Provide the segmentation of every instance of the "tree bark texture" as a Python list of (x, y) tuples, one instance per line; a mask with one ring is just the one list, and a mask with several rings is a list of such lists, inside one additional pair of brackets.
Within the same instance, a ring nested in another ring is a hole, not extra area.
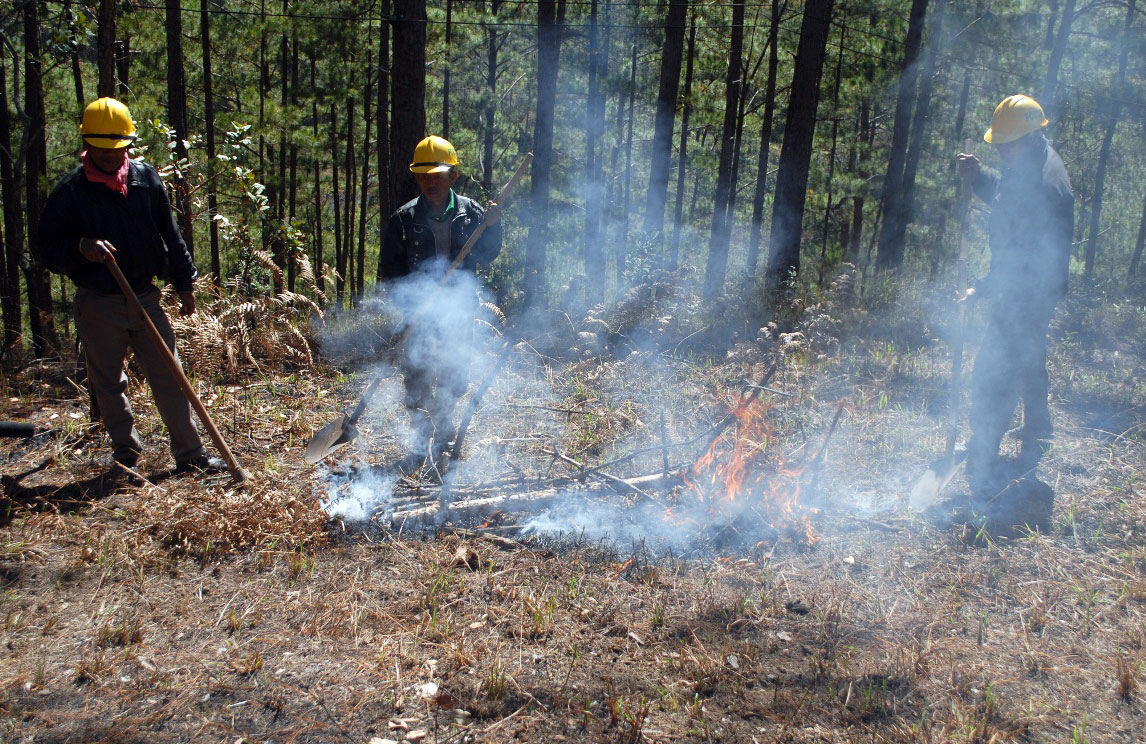
[(781, 149), (772, 213), (767, 280), (769, 288), (775, 288), (799, 271), (803, 216), (805, 208), (807, 184), (819, 95), (819, 82), (825, 58), (834, 0), (808, 0), (805, 5), (796, 57), (787, 117)]
[(99, 0), (97, 15), (97, 60), (98, 74), (97, 97), (116, 97), (116, 15), (118, 3), (114, 0)]
[(206, 185), (208, 206), (210, 255), (210, 269), (214, 282), (219, 285), (221, 277), (221, 263), (217, 220), (218, 208), (217, 192), (214, 174), (216, 161), (215, 116), (213, 90), (209, 0), (200, 0), (200, 34), (202, 51), (205, 141), (207, 161), (207, 178)]
[(530, 221), (526, 249), (524, 288), (526, 307), (537, 306), (543, 302), (548, 236), (550, 178), (553, 161), (553, 144), (557, 81), (562, 30), (559, 15), (563, 15), (564, 0), (538, 0), (537, 53), (537, 89), (534, 134), (534, 159), (532, 164)]
[(1056, 40), (1051, 52), (1039, 100), (1048, 116), (1057, 106), (1056, 100), (1059, 69), (1066, 51), (1075, 14), (1076, 0), (1066, 0)]
[(672, 141), (680, 79), (688, 5), (688, 0), (670, 0), (665, 23), (665, 36), (661, 59), (660, 75), (652, 145), (650, 156), (650, 171), (643, 227), (646, 234), (660, 245), (664, 224), (664, 215), (672, 157)]
[(725, 101), (719, 161), (703, 294), (707, 299), (716, 296), (723, 288), (727, 265), (731, 216), (728, 210), (731, 195), (734, 152), (738, 107), (743, 86), (742, 69), (742, 48), (745, 0), (733, 0), (733, 11), (727, 73), (725, 80)]
[(601, 155), (605, 125), (605, 93), (601, 84), (607, 62), (608, 49), (602, 50), (598, 20), (599, 0), (592, 0), (590, 8), (589, 41), (588, 95), (585, 125), (586, 150), (585, 161), (585, 202), (586, 213), (583, 252), (585, 268), (587, 300), (590, 304), (596, 304), (603, 299), (606, 266), (604, 253), (600, 237), (604, 192), (601, 169)]
[(682, 226), (685, 179), (688, 158), (687, 149), (692, 106), (691, 100), (696, 38), (696, 20), (694, 11), (690, 24), (686, 56), (686, 67), (683, 100), (682, 120), (679, 147), (675, 204), (673, 226), (673, 233), (667, 266), (670, 271), (675, 271), (679, 263), (679, 249)]
[(393, 43), (391, 73), (391, 125), (390, 166), (391, 202), (382, 213), (388, 214), (417, 195), (417, 186), (407, 167), (416, 145), (426, 134), (425, 102), (426, 26), (425, 0), (394, 0)]
[(899, 78), (891, 144), (881, 200), (884, 217), (879, 239), (876, 267), (883, 270), (897, 270), (902, 263), (908, 216), (905, 189), (905, 165), (915, 93), (919, 76), (918, 57), (922, 41), (924, 22), (928, 0), (913, 0), (909, 16), (908, 30)]
[(166, 0), (167, 82), (168, 110), (169, 122), (175, 132), (174, 152), (177, 160), (173, 181), (175, 207), (180, 231), (193, 260), (194, 256), (191, 203), (186, 170), (189, 164), (188, 153), (185, 143), (189, 139), (182, 33), (181, 5), (179, 0)]
[(8, 100), (5, 60), (0, 57), (0, 201), (3, 207), (3, 220), (5, 237), (3, 262), (4, 270), (0, 291), (4, 333), (0, 356), (4, 355), (18, 343), (22, 333), (22, 307), (20, 303), (20, 291), (19, 274), (24, 257), (24, 229), (23, 212), (19, 200), (19, 178), (12, 159), (11, 136), (11, 124)]
[[(378, 230), (379, 246), (383, 244), (389, 213), (388, 209), (392, 205), (390, 171), (391, 164), (390, 145), (390, 104), (389, 100), (390, 88), (390, 26), (385, 17), (390, 11), (390, 0), (383, 0), (380, 9), (382, 15), (379, 26), (378, 47), (378, 67), (376, 125), (376, 136), (378, 199), (380, 214)], [(381, 281), (382, 262), (380, 260), (376, 272), (376, 282)]]
[[(23, 3), (25, 52), (24, 59), (25, 94), (24, 107), (27, 149), (25, 153), (25, 213), (27, 220), (28, 245), (35, 246), (43, 204), (46, 199), (44, 180), (47, 176), (46, 127), (40, 42), (41, 35), (40, 16), (42, 9), (41, 0), (28, 0)], [(28, 252), (25, 274), (29, 305), (29, 318), (33, 339), (33, 349), (36, 357), (43, 357), (56, 346), (52, 310), (51, 286), (48, 274), (33, 249)]]

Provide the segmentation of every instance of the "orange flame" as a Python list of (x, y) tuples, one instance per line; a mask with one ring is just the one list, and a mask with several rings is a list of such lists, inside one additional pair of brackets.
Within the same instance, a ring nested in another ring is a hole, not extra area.
[[(795, 531), (810, 545), (816, 540), (808, 511), (799, 504), (800, 480), (804, 468), (791, 465), (776, 451), (774, 430), (768, 419), (769, 406), (756, 397), (737, 402), (730, 410), (737, 424), (730, 433), (716, 438), (705, 453), (691, 466), (684, 478), (692, 493), (714, 514), (732, 505), (753, 512), (778, 531)], [(664, 516), (668, 520), (679, 521), (670, 508)]]

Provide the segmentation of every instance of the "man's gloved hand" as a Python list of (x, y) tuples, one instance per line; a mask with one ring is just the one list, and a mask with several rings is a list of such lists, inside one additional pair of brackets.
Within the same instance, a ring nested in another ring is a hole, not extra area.
[(977, 157), (973, 154), (960, 152), (957, 156), (957, 167), (959, 175), (964, 179), (968, 181), (974, 181), (978, 176), (980, 169), (980, 163)]
[(79, 245), (79, 250), (82, 256), (90, 262), (105, 263), (112, 259), (116, 251), (115, 247), (108, 241), (100, 239), (86, 238), (81, 238)]
[(181, 304), (180, 314), (183, 316), (190, 316), (195, 312), (196, 306), (195, 296), (193, 291), (180, 291), (178, 294)]

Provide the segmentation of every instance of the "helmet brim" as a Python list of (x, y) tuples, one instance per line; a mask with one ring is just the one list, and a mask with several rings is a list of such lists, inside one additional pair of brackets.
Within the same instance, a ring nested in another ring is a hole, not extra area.
[(83, 135), (83, 141), (92, 146), (107, 149), (117, 149), (127, 147), (133, 144), (135, 137), (126, 138), (106, 137), (91, 135)]
[(422, 174), (447, 173), (457, 167), (447, 164), (412, 164), (408, 167), (411, 173)]

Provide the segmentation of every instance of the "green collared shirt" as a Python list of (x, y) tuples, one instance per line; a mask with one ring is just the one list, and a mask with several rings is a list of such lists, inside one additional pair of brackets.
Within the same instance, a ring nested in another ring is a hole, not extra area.
[(444, 222), (452, 220), (456, 206), (454, 190), (451, 188), (449, 192), (449, 201), (444, 211), (439, 215), (434, 214), (428, 202), (424, 201), (426, 212), (428, 218), (437, 222)]

